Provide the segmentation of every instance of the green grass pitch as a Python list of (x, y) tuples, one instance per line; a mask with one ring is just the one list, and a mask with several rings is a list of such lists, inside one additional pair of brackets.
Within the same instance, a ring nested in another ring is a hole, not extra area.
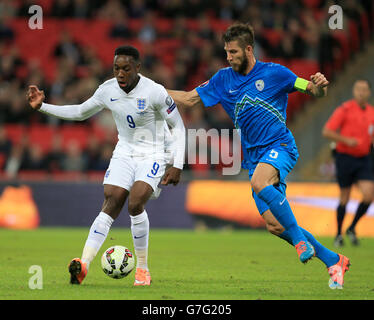
[[(163, 300), (267, 300), (306, 299), (331, 300), (374, 299), (374, 239), (361, 239), (361, 247), (353, 247), (348, 243), (340, 251), (351, 259), (352, 266), (346, 276), (344, 290), (330, 290), (327, 285), (329, 277), (324, 264), (315, 258), (304, 266), (299, 262), (295, 249), (280, 239), (264, 231), (207, 231), (203, 232), (175, 230), (150, 230), (149, 265), (153, 281), (151, 287), (133, 287), (134, 272), (124, 279), (112, 279), (106, 276), (101, 269), (100, 258), (105, 249), (116, 244), (128, 246), (132, 250), (132, 239), (129, 229), (113, 228), (98, 255), (92, 263), (87, 277), (81, 286), (70, 285), (67, 265), (72, 258), (80, 256), (89, 228), (40, 228), (33, 231), (0, 230), (0, 300), (11, 299), (52, 300), (67, 299), (87, 299)], [(29, 279), (34, 275), (28, 271), (31, 265), (37, 265), (42, 267), (43, 289), (29, 289)], [(332, 249), (332, 238), (317, 238), (325, 245)]]

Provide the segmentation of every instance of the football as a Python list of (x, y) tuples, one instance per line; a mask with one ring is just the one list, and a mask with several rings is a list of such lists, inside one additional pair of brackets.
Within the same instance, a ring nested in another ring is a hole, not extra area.
[(123, 278), (127, 276), (133, 269), (135, 264), (135, 260), (133, 255), (131, 251), (126, 247), (118, 245), (109, 248), (104, 252), (102, 256), (101, 261), (102, 268), (105, 274), (112, 278), (117, 279)]

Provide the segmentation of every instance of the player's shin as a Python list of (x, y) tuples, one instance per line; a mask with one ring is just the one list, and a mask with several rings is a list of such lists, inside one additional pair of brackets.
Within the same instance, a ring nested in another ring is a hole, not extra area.
[(89, 234), (84, 247), (82, 255), (82, 262), (87, 263), (87, 270), (90, 264), (94, 258), (104, 242), (108, 234), (114, 219), (107, 214), (101, 211), (94, 221), (90, 229)]
[(130, 215), (131, 221), (131, 230), (133, 238), (134, 247), (137, 263), (137, 268), (145, 269), (148, 270), (148, 264), (147, 260), (148, 256), (148, 250), (149, 228), (149, 222), (147, 212), (144, 210), (141, 214), (134, 216)]
[(307, 240), (297, 224), (296, 220), (289, 204), (287, 200), (285, 195), (278, 191), (274, 186), (270, 185), (261, 190), (257, 195), (258, 197), (266, 203), (275, 217), (284, 228), (288, 231), (290, 239), (292, 240), (293, 245), (295, 245), (301, 241), (305, 241)]

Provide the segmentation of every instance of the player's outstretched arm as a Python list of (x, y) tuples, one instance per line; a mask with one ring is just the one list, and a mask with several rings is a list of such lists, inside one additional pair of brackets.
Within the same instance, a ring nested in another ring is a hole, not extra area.
[(61, 119), (81, 121), (85, 120), (90, 117), (104, 108), (104, 107), (96, 97), (92, 97), (83, 103), (78, 105), (67, 105), (61, 106), (50, 104), (44, 103), (45, 96), (43, 91), (34, 85), (30, 85), (27, 92), (26, 97), (28, 101), (30, 106), (34, 109), (49, 115), (52, 115)]
[(327, 87), (329, 83), (329, 82), (323, 74), (319, 72), (317, 72), (317, 73), (311, 76), (306, 89), (306, 93), (307, 93), (315, 97), (323, 97), (327, 95)]
[(177, 106), (181, 106), (183, 108), (190, 108), (199, 106), (203, 106), (203, 103), (196, 89), (190, 91), (168, 90), (167, 91), (168, 93), (173, 99), (176, 102)]

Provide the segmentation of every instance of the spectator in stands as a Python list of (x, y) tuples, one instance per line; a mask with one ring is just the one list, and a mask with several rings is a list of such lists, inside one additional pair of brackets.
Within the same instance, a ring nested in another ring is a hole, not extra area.
[(165, 17), (175, 19), (175, 17), (183, 16), (184, 12), (183, 0), (165, 0), (163, 1), (162, 2), (162, 10), (160, 10), (161, 14)]
[(80, 45), (77, 41), (73, 40), (72, 36), (68, 30), (63, 30), (60, 35), (60, 40), (54, 50), (54, 56), (58, 58), (62, 58), (63, 57), (68, 58), (73, 60), (75, 64), (77, 64), (81, 62), (81, 50)]
[(87, 165), (86, 161), (83, 155), (83, 153), (77, 141), (72, 140), (67, 146), (67, 149), (63, 159), (62, 160), (62, 169), (65, 171), (71, 171), (82, 172), (86, 171)]
[(234, 10), (233, 3), (231, 0), (219, 0), (218, 2), (217, 0), (218, 6), (216, 6), (216, 16), (220, 19), (229, 21), (234, 19), (235, 18), (234, 14)]
[(101, 146), (101, 150), (98, 160), (93, 163), (92, 170), (100, 171), (104, 171), (108, 168), (112, 154), (114, 149), (112, 144), (108, 143), (106, 143)]
[(128, 9), (128, 13), (130, 18), (134, 18), (136, 19), (143, 18), (146, 16), (148, 9), (146, 4), (144, 0), (130, 0), (129, 3)]
[(20, 168), (20, 170), (45, 170), (46, 166), (46, 160), (40, 146), (38, 144), (35, 144), (28, 146), (25, 151), (25, 157), (23, 162)]
[(183, 15), (187, 17), (188, 18), (195, 18), (197, 14), (201, 13), (205, 11), (207, 6), (206, 3), (208, 1), (196, 0), (186, 0), (184, 1), (183, 10)]
[(13, 39), (14, 37), (14, 33), (13, 29), (9, 26), (1, 12), (0, 13), (0, 41), (4, 41), (7, 40), (9, 41)]
[(17, 12), (17, 4), (14, 2), (16, 1), (8, 0), (2, 0), (0, 3), (0, 19), (1, 21), (1, 17), (8, 17), (8, 18), (16, 16)]
[(85, 0), (74, 0), (73, 3), (73, 12), (72, 16), (76, 18), (86, 18), (84, 19), (90, 18), (95, 7), (93, 6), (92, 5), (91, 1)]
[(17, 10), (16, 15), (20, 17), (29, 17), (30, 15), (28, 12), (29, 8), (36, 3), (35, 2), (34, 0), (21, 0), (20, 2), (19, 0), (19, 5)]
[(53, 3), (51, 11), (51, 16), (59, 18), (66, 18), (71, 17), (74, 11), (74, 6), (72, 0), (54, 0)]
[(155, 13), (152, 11), (147, 11), (143, 17), (143, 21), (142, 28), (139, 30), (138, 37), (139, 40), (144, 43), (151, 43), (155, 41), (157, 37), (157, 31), (155, 25)]
[(15, 97), (14, 96), (10, 102), (10, 105), (4, 111), (4, 119), (6, 123), (16, 123), (29, 124), (30, 120), (30, 113), (26, 107), (24, 101), (23, 97), (20, 95)]
[(126, 9), (122, 4), (120, 0), (109, 0), (98, 10), (97, 14), (98, 18), (109, 20), (113, 21), (113, 19), (119, 11), (120, 12), (126, 12)]
[(89, 171), (96, 170), (97, 163), (99, 160), (102, 147), (98, 139), (93, 135), (89, 137), (87, 146), (83, 153), (87, 163), (87, 170)]
[(143, 71), (145, 69), (149, 71), (152, 70), (153, 66), (158, 63), (160, 63), (159, 60), (155, 54), (154, 50), (154, 46), (150, 43), (145, 42), (143, 46), (143, 50), (142, 67)]
[(54, 135), (52, 141), (51, 145), (51, 149), (49, 151), (46, 156), (46, 167), (49, 172), (58, 172), (62, 170), (62, 162), (64, 158), (64, 152), (62, 148), (62, 140), (61, 136), (57, 134), (58, 135)]
[(0, 47), (0, 81), (11, 81), (17, 79), (17, 70), (24, 65), (24, 61), (20, 56), (19, 51), (17, 47), (13, 46), (8, 49), (4, 47)]
[(186, 17), (182, 15), (178, 15), (180, 16), (176, 16), (173, 20), (173, 26), (168, 35), (169, 38), (175, 39), (183, 41), (186, 39), (188, 31), (186, 19)]
[[(311, 58), (315, 58), (319, 61), (320, 68), (327, 76), (331, 75), (330, 78), (334, 78), (334, 70), (336, 67), (336, 61), (339, 60), (342, 53), (342, 50), (339, 43), (333, 35), (332, 32), (335, 30), (330, 30), (327, 26), (323, 26), (321, 31), (318, 36), (316, 33), (314, 37), (318, 37), (319, 42), (318, 43), (318, 52), (316, 57), (314, 56)], [(310, 53), (310, 44), (307, 52)], [(311, 41), (308, 42), (311, 44)]]
[[(218, 31), (213, 33), (209, 24), (210, 18), (220, 19), (221, 23), (227, 23), (226, 18), (252, 22), (256, 33), (255, 54), (257, 58), (283, 56), (277, 52), (279, 47), (272, 48), (264, 30), (274, 28), (280, 32), (287, 32), (283, 41), (284, 56), (292, 58), (297, 57), (319, 60), (322, 71), (332, 77), (336, 71), (336, 62), (342, 50), (331, 30), (327, 28), (328, 6), (335, 3), (331, 1), (320, 1), (320, 7), (308, 8), (302, 1), (286, 0), (247, 1), (243, 0), (151, 0), (127, 0), (56, 0), (44, 6), (42, 1), (43, 13), (44, 18), (54, 17), (60, 19), (78, 17), (82, 18), (91, 17), (108, 20), (119, 25), (108, 32), (113, 31), (113, 36), (126, 40), (138, 35), (143, 44), (143, 73), (167, 87), (174, 87), (180, 90), (197, 85), (209, 78), (219, 69), (226, 65), (226, 54), (222, 47), (221, 35)], [(22, 51), (22, 57), (16, 52), (25, 46), (18, 47), (19, 41), (26, 37), (15, 40), (16, 30), (8, 21), (0, 19), (0, 80), (0, 122), (9, 120), (14, 123), (19, 120), (23, 123), (46, 122), (58, 126), (65, 121), (38, 113), (24, 115), (17, 97), (24, 96), (23, 87), (32, 82), (43, 88), (55, 104), (79, 103), (92, 93), (95, 80), (101, 82), (108, 78), (109, 71), (101, 59), (102, 53), (102, 44), (98, 41), (89, 47), (85, 44), (78, 44), (69, 34), (67, 43), (56, 49), (56, 71), (52, 82), (47, 81), (43, 72), (44, 65), (34, 60), (24, 59), (25, 51)], [(344, 12), (348, 20), (358, 23), (361, 28), (361, 13), (372, 12), (373, 4), (371, 0), (349, 1), (342, 2)], [(37, 3), (33, 0), (23, 0), (15, 1), (0, 1), (0, 16), (13, 17), (16, 11), (19, 17), (29, 17), (28, 8)], [(167, 49), (167, 57), (160, 51), (156, 52), (152, 41), (167, 38), (177, 47), (178, 42), (182, 48)], [(224, 119), (220, 119), (218, 111), (213, 119), (212, 113), (205, 112), (202, 116), (209, 126), (220, 128), (228, 125)], [(154, 16), (171, 19), (172, 26), (165, 35), (156, 33), (157, 28)], [(140, 33), (132, 32), (126, 12), (132, 18), (150, 20), (150, 24), (141, 23)], [(107, 117), (104, 112), (93, 120), (110, 131), (111, 115)], [(190, 30), (188, 18), (197, 19), (197, 30)], [(302, 33), (303, 44), (292, 35)], [(369, 19), (370, 29), (373, 35), (373, 21)], [(2, 35), (1, 26), (5, 26)], [(294, 53), (300, 49), (305, 50)], [(35, 33), (29, 33), (30, 37)]]
[(18, 144), (14, 144), (12, 147), (10, 155), (6, 162), (5, 171), (7, 175), (11, 178), (15, 178), (16, 177), (19, 170), (22, 166), (24, 162), (25, 158), (25, 154), (28, 142), (28, 140), (27, 136), (23, 136)]
[(215, 35), (211, 27), (207, 16), (205, 13), (201, 13), (198, 20), (199, 20), (199, 26), (198, 35), (200, 39), (212, 41), (214, 39)]
[(8, 139), (6, 131), (3, 125), (1, 123), (0, 126), (0, 171), (5, 167), (6, 159), (8, 159), (11, 152), (12, 147), (12, 143), (11, 140)]
[(119, 38), (128, 39), (130, 38), (134, 35), (128, 25), (127, 18), (127, 14), (125, 10), (125, 9), (121, 10), (113, 13), (112, 16), (113, 25), (110, 30), (108, 35), (112, 38)]
[(179, 90), (186, 87), (187, 85), (187, 77), (188, 79), (187, 72), (187, 68), (185, 64), (177, 60), (174, 66), (174, 84), (175, 88), (179, 88)]

